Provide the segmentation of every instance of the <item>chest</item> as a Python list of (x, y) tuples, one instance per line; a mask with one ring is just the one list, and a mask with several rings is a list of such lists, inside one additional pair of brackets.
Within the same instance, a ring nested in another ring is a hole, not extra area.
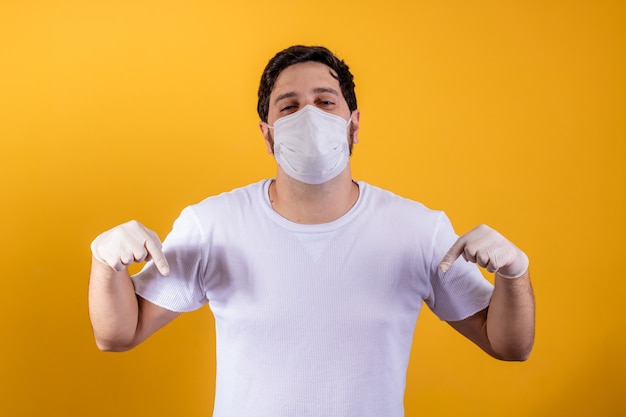
[(369, 228), (346, 228), (320, 233), (290, 233), (268, 229), (249, 234), (242, 238), (223, 237), (215, 240), (211, 249), (211, 261), (204, 278), (207, 295), (216, 318), (235, 322), (237, 317), (278, 323), (298, 317), (311, 323), (345, 322), (354, 325), (355, 317), (374, 326), (386, 326), (388, 320), (394, 320), (403, 315), (416, 316), (429, 289), (419, 251), (414, 242), (400, 236), (385, 237)]

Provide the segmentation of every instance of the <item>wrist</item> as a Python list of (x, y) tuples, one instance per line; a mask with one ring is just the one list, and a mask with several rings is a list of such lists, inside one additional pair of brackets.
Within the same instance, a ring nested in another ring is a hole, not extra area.
[(515, 279), (519, 278), (525, 274), (528, 270), (529, 264), (529, 260), (526, 254), (520, 250), (518, 250), (518, 254), (514, 262), (499, 269), (495, 272), (502, 277), (508, 279)]
[(102, 257), (98, 255), (96, 244), (97, 238), (91, 242), (91, 243), (90, 247), (93, 258), (101, 263), (106, 264), (108, 263), (102, 258)]

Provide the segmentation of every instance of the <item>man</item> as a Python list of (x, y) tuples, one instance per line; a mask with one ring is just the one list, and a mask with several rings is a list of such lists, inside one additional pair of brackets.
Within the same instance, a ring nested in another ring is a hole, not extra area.
[[(268, 64), (261, 79), (258, 107), (261, 131), (268, 148), (278, 162), (276, 177), (210, 198), (184, 209), (162, 247), (158, 236), (134, 220), (112, 229), (94, 239), (89, 298), (91, 319), (97, 344), (103, 350), (121, 351), (134, 347), (178, 315), (209, 303), (216, 320), (217, 376), (214, 417), (293, 416), (328, 416), (389, 417), (402, 416), (406, 370), (415, 323), (423, 301), (441, 318), (489, 354), (502, 360), (526, 360), (534, 340), (534, 302), (525, 254), (493, 229), (482, 225), (457, 239), (445, 215), (361, 181), (353, 181), (348, 157), (358, 138), (360, 116), (351, 73), (346, 65), (325, 48), (294, 46), (278, 53)], [(475, 265), (461, 260), (460, 256), (495, 273), (495, 286), (484, 279)], [(150, 260), (139, 274), (130, 278), (125, 265)]]

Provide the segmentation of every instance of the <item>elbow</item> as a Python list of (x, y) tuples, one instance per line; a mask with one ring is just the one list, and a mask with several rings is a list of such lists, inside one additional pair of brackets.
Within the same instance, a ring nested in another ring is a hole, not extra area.
[(114, 340), (96, 337), (95, 342), (98, 349), (103, 352), (123, 352), (128, 351), (135, 347), (136, 344), (119, 340)]
[(96, 344), (97, 346), (100, 351), (105, 352), (124, 352), (130, 350), (131, 348), (126, 346), (120, 345), (98, 343), (97, 343)]
[(524, 362), (528, 360), (530, 356), (530, 353), (521, 353), (520, 354), (516, 354), (498, 355), (493, 357), (495, 357), (499, 360), (509, 362)]
[(495, 350), (489, 353), (495, 358), (502, 361), (513, 362), (523, 362), (528, 360), (532, 351), (533, 343), (528, 343), (530, 344), (522, 345), (510, 346), (505, 349)]

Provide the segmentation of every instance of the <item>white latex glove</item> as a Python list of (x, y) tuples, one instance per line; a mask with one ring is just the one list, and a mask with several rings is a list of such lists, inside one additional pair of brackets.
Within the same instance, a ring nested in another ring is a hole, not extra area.
[(521, 277), (528, 269), (529, 263), (527, 255), (505, 238), (498, 232), (486, 225), (480, 225), (459, 238), (453, 245), (443, 258), (439, 266), (441, 272), (446, 272), (455, 260), (462, 255), (466, 261), (470, 261), (476, 263), (480, 266), (485, 268), (490, 272), (496, 272), (503, 277), (512, 279)]
[(153, 259), (157, 268), (162, 275), (167, 276), (170, 271), (168, 263), (161, 249), (161, 242), (156, 233), (146, 228), (140, 223), (133, 220), (113, 228), (101, 234), (92, 242), (91, 247), (93, 256), (99, 261), (109, 266), (117, 271), (122, 271), (130, 264), (134, 262), (141, 262), (146, 260)]

